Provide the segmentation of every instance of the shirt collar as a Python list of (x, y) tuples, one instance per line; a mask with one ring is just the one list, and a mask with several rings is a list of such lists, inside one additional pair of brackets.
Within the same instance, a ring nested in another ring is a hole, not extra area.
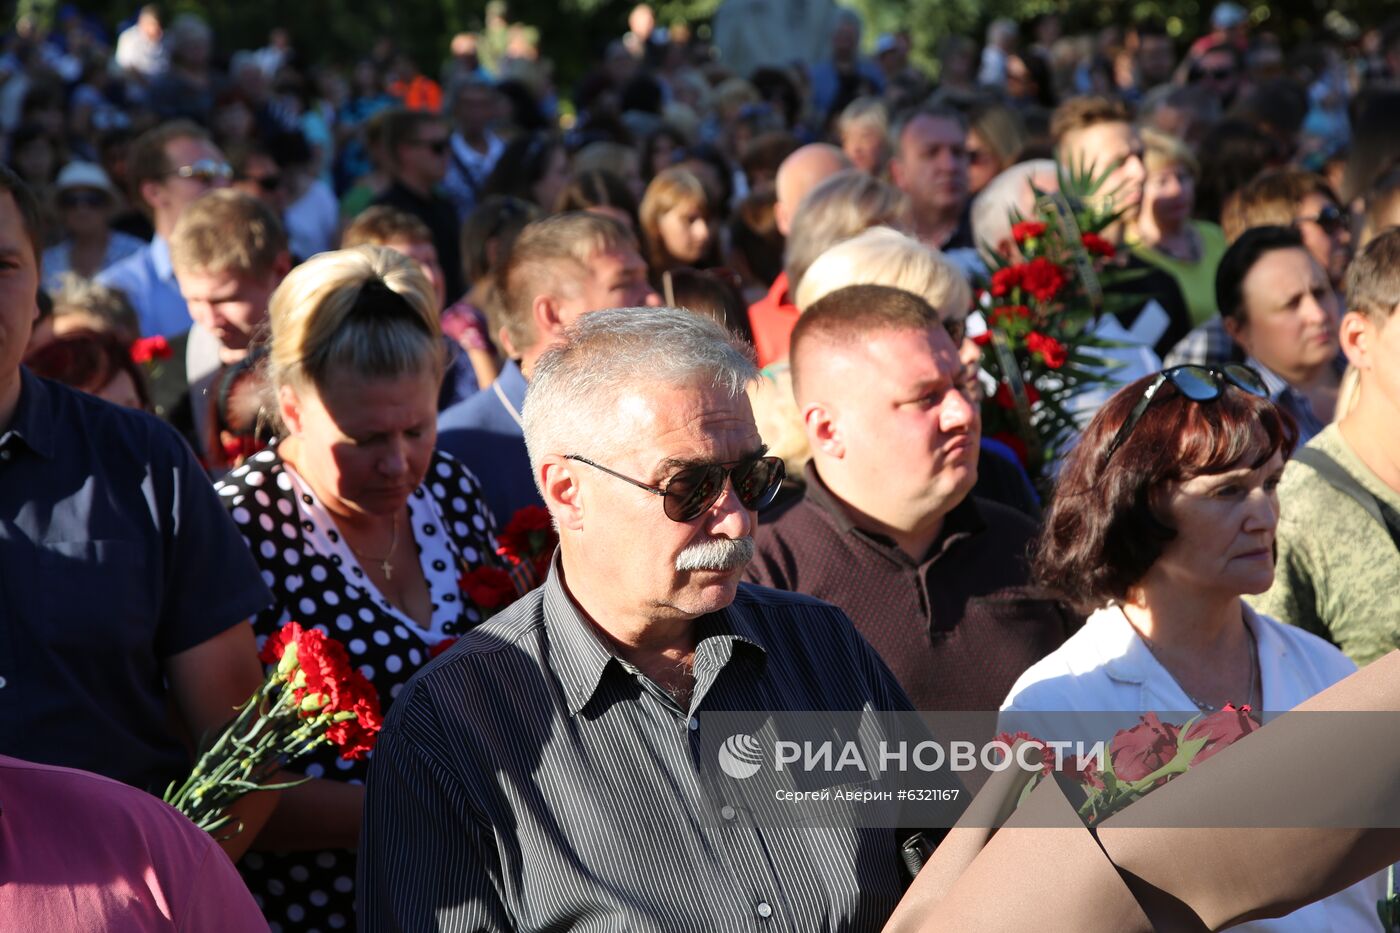
[[(842, 534), (856, 534), (884, 551), (903, 555), (903, 551), (887, 536), (862, 529), (856, 524), (849, 507), (825, 486), (816, 469), (814, 461), (809, 461), (804, 469), (805, 490), (803, 495), (806, 500), (828, 515), (837, 531)], [(926, 563), (940, 556), (959, 540), (985, 530), (986, 524), (975, 504), (973, 496), (969, 493), (963, 500), (946, 514), (939, 534), (920, 563)]]
[[(1121, 682), (1141, 685), (1148, 681), (1154, 670), (1165, 670), (1128, 620), (1121, 608), (1117, 604), (1095, 611), (1086, 622), (1085, 631), (1095, 635), (1089, 642), (1099, 654), (1100, 663), (1110, 678)], [(1244, 620), (1255, 636), (1266, 696), (1265, 709), (1275, 709), (1269, 702), (1277, 691), (1269, 691), (1270, 682), (1278, 679), (1274, 674), (1280, 671), (1289, 652), (1287, 643), (1264, 623), (1247, 601), (1240, 600)], [(1303, 700), (1299, 698), (1291, 706)]]
[[(601, 640), (565, 590), (562, 579), (559, 555), (557, 551), (543, 589), (543, 613), (550, 643), (549, 662), (560, 680), (571, 716), (577, 716), (596, 695), (610, 666), (625, 673), (623, 663)], [(761, 669), (766, 660), (767, 644), (747, 606), (732, 605), (697, 620), (695, 661), (697, 686), (693, 701), (697, 705), (721, 668), (741, 653), (752, 659)]]
[(8, 428), (0, 436), (0, 441), (12, 435), (20, 439), (33, 451), (46, 459), (54, 458), (55, 430), (55, 418), (50, 388), (42, 380), (21, 366), (20, 371), (21, 386), (18, 404)]
[(156, 234), (150, 242), (150, 256), (153, 268), (158, 278), (163, 281), (171, 281), (174, 277), (168, 240)]
[(514, 360), (508, 360), (502, 368), (497, 377), (497, 381), (505, 395), (518, 410), (523, 409), (528, 383), (519, 367), (518, 362)]

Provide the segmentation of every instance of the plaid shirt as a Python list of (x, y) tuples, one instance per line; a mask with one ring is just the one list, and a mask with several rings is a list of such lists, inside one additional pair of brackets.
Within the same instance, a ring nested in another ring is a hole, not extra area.
[[(1250, 356), (1245, 362), (1260, 374), (1269, 393), (1269, 397), (1277, 405), (1291, 414), (1297, 423), (1299, 430), (1298, 448), (1304, 446), (1326, 427), (1316, 414), (1310, 402), (1306, 396), (1292, 387), (1288, 382), (1254, 358)], [(1344, 372), (1347, 364), (1344, 356), (1339, 353), (1333, 365), (1339, 379)]]
[(1233, 362), (1243, 362), (1245, 355), (1224, 328), (1222, 319), (1217, 316), (1192, 330), (1169, 351), (1163, 360), (1164, 367), (1194, 364), (1199, 365), (1220, 365)]

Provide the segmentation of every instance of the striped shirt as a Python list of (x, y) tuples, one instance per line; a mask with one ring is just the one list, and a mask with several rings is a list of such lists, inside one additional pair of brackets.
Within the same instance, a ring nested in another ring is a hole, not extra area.
[(838, 609), (808, 597), (742, 584), (731, 606), (696, 620), (693, 699), (687, 711), (641, 672), (611, 652), (564, 592), (557, 564), (544, 585), (475, 630), (414, 678), (394, 703), (372, 761), (360, 850), (360, 929), (369, 930), (875, 930), (884, 924), (908, 884), (895, 829), (762, 828), (730, 806), (717, 809), (703, 790), (699, 754), (700, 713), (727, 710), (908, 710), (910, 703), (887, 668)]

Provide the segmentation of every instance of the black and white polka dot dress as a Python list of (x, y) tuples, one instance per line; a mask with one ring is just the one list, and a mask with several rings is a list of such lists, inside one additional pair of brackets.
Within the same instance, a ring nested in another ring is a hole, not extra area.
[[(258, 563), (277, 602), (253, 621), (259, 644), (288, 620), (320, 629), (341, 641), (366, 677), (375, 685), (385, 713), (405, 682), (428, 660), (431, 647), (482, 622), (482, 613), (458, 587), (461, 573), (493, 560), (495, 527), (474, 476), (449, 455), (435, 453), (425, 481), (408, 499), (410, 523), (432, 603), (432, 624), (425, 630), (385, 600), (335, 528), (333, 520), (306, 483), (278, 455), (275, 448), (258, 453), (216, 488)], [(280, 853), (252, 852), (238, 866), (274, 931), (318, 931), (354, 929), (355, 854), (350, 850)], [(369, 761), (341, 761), (333, 747), (326, 747), (288, 764), (290, 769), (316, 777), (363, 783)]]

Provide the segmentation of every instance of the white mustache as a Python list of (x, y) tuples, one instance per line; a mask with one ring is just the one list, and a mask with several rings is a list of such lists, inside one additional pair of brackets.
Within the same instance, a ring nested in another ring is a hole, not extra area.
[(718, 538), (702, 541), (684, 548), (675, 558), (675, 567), (678, 572), (701, 571), (729, 571), (745, 566), (752, 560), (755, 548), (753, 538), (748, 536), (737, 539)]

